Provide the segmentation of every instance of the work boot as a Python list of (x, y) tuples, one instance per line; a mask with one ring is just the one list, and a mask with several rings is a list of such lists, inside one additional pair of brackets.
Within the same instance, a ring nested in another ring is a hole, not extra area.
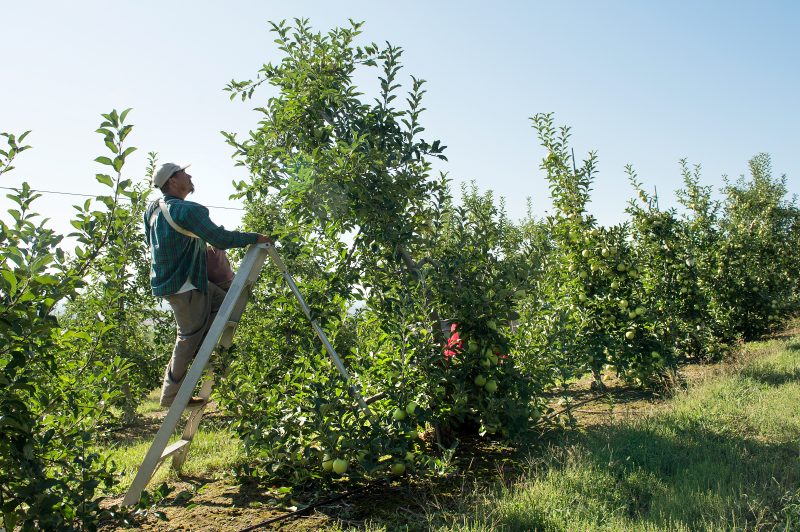
[[(187, 408), (195, 408), (204, 405), (207, 401), (202, 398), (197, 396), (192, 396), (187, 404)], [(165, 398), (160, 401), (161, 407), (167, 408), (171, 407), (174, 400), (174, 397), (170, 398)]]

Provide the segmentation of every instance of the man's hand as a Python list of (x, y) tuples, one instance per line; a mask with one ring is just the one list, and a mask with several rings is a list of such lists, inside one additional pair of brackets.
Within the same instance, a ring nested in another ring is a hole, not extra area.
[(261, 244), (265, 243), (267, 244), (274, 245), (274, 241), (268, 236), (263, 234), (259, 234), (256, 242), (257, 244)]

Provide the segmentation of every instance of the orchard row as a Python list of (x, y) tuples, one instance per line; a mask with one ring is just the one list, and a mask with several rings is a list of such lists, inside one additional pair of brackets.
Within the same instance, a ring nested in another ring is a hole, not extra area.
[[(749, 177), (727, 184), (719, 197), (700, 181), (699, 169), (681, 163), (684, 186), (676, 193), (682, 211), (663, 210), (628, 168), (633, 195), (624, 224), (600, 227), (588, 209), (596, 155), (578, 164), (571, 156), (568, 128), (555, 126), (552, 115), (535, 115), (533, 126), (548, 154), (540, 164), (550, 188), (554, 211), (546, 217), (511, 221), (494, 195), (467, 186), (456, 199), (445, 176), (432, 177), (430, 159), (445, 157), (441, 141), (424, 141), (421, 120), (424, 82), (412, 77), (402, 105), (398, 102), (401, 48), (358, 44), (359, 24), (315, 34), (305, 21), (273, 25), (281, 60), (265, 64), (254, 79), (229, 83), (231, 98), (257, 99), (264, 83), (273, 89), (257, 104), (258, 122), (242, 141), (234, 133), (223, 133), (238, 163), (249, 169), (250, 178), (236, 185), (246, 208), (244, 228), (276, 236), (284, 260), (364, 395), (375, 397), (372, 419), (360, 412), (277, 271), (265, 269), (238, 331), (235, 348), (213, 362), (223, 374), (216, 399), (229, 415), (247, 453), (238, 473), (291, 487), (340, 479), (429, 472), (445, 469), (462, 433), (513, 439), (551, 418), (547, 398), (588, 374), (599, 392), (610, 374), (647, 389), (672, 386), (679, 362), (723, 358), (737, 342), (771, 330), (798, 307), (800, 212), (787, 197), (785, 178), (774, 178), (766, 154), (751, 159)], [(157, 162), (154, 152), (139, 183), (124, 178), (128, 136), (127, 111), (106, 113), (98, 131), (108, 152), (95, 160), (107, 171), (96, 176), (109, 193), (79, 206), (72, 222), (77, 249), (69, 251), (33, 210), (37, 196), (27, 184), (9, 196), (17, 205), (0, 224), (0, 429), (0, 503), (5, 529), (91, 527), (102, 513), (99, 494), (119, 484), (114, 467), (98, 449), (103, 435), (135, 418), (137, 405), (158, 383), (175, 335), (172, 319), (149, 293), (149, 258), (141, 233), (142, 213), (150, 196), (146, 183)], [(10, 170), (26, 138), (8, 134), (0, 159), (0, 174)], [(353, 82), (356, 72), (362, 80), (376, 73), (378, 97), (367, 99)]]

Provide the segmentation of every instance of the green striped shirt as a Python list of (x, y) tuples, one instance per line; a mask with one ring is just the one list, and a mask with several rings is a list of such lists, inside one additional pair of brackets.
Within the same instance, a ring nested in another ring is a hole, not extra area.
[[(183, 200), (166, 194), (164, 198), (174, 222), (180, 227), (197, 235), (199, 239), (186, 236), (173, 229), (160, 211), (157, 201), (152, 202), (144, 213), (144, 228), (147, 243), (151, 251), (151, 287), (154, 295), (163, 296), (175, 294), (188, 279), (201, 292), (206, 293), (208, 288), (206, 254), (206, 242), (221, 249), (245, 246), (256, 243), (259, 234), (227, 230), (211, 222), (207, 208), (197, 203)], [(159, 213), (151, 227), (150, 218), (157, 209)]]

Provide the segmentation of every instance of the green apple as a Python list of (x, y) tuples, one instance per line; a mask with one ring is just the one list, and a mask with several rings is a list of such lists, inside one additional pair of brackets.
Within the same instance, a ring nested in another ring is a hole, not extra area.
[(494, 393), (497, 389), (497, 382), (494, 380), (490, 380), (485, 383), (485, 390), (490, 393)]
[(584, 249), (581, 254), (583, 256), (581, 257), (588, 258), (590, 254), (590, 253), (588, 249)]
[(407, 414), (406, 415), (406, 411), (398, 407), (394, 410), (393, 415), (393, 419), (397, 421), (401, 421), (405, 419)]
[(344, 474), (347, 470), (348, 466), (348, 462), (343, 459), (339, 458), (333, 461), (332, 468), (334, 472), (340, 475)]
[(412, 415), (413, 415), (418, 405), (415, 401), (410, 401), (406, 406), (405, 410), (407, 414)]
[(607, 247), (603, 247), (601, 251), (601, 255), (604, 257), (608, 257), (609, 253), (610, 255), (610, 251)]
[(487, 368), (491, 367), (491, 363), (488, 357), (485, 358), (483, 358), (480, 363), (482, 367)]
[(327, 472), (331, 472), (333, 465), (334, 460), (330, 457), (330, 455), (326, 453), (323, 458), (322, 465), (324, 471)]
[(635, 331), (633, 330), (628, 330), (625, 334), (626, 339), (629, 340), (633, 340), (635, 337)]
[(625, 310), (628, 306), (628, 301), (624, 299), (619, 302), (619, 307), (623, 310)]
[(406, 467), (404, 463), (400, 462), (397, 462), (392, 464), (391, 469), (391, 473), (394, 475), (402, 475), (406, 472)]
[(475, 377), (474, 382), (477, 386), (481, 387), (487, 384), (487, 382), (486, 377), (482, 375), (479, 375)]
[(616, 281), (612, 281), (611, 286), (612, 289), (618, 289), (620, 285), (618, 281), (614, 280)]

